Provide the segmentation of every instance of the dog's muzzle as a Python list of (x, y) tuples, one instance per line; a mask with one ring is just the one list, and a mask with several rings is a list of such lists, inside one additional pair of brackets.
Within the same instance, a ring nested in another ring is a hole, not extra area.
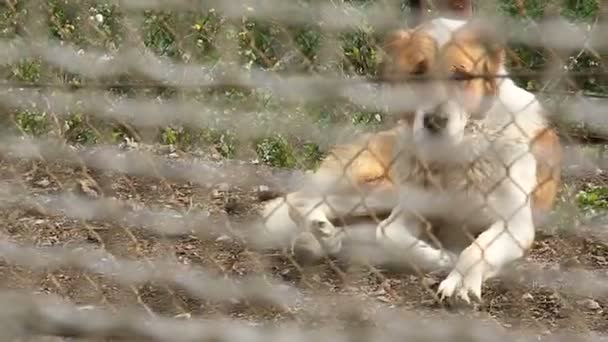
[(432, 133), (437, 133), (446, 128), (448, 122), (448, 118), (446, 115), (439, 113), (426, 113), (423, 118), (423, 125), (425, 129)]

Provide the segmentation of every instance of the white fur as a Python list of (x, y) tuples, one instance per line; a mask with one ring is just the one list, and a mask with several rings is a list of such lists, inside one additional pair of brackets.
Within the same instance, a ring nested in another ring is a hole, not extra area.
[[(506, 77), (499, 81), (498, 97), (490, 110), (489, 116), (492, 118), (492, 125), (507, 127), (507, 129), (519, 129), (531, 139), (534, 132), (540, 128), (546, 127), (547, 123), (546, 117), (543, 114), (543, 107), (535, 95), (516, 85), (512, 79)], [(499, 71), (499, 75), (508, 75), (508, 72), (503, 65)], [(494, 115), (497, 113), (507, 113), (510, 115)]]
[(451, 38), (452, 33), (463, 26), (467, 21), (457, 19), (441, 18), (442, 17), (431, 20), (423, 26), (424, 31), (429, 33), (437, 42), (440, 47), (446, 44)]
[(433, 111), (436, 109), (420, 109), (416, 111), (413, 126), (413, 142), (417, 145), (417, 149), (420, 157), (428, 161), (435, 160), (444, 160), (452, 158), (454, 152), (452, 147), (456, 146), (462, 141), (466, 120), (466, 113), (458, 106), (454, 106), (451, 101), (444, 106), (443, 115), (447, 117), (448, 121), (447, 126), (442, 132), (435, 134), (430, 133), (423, 126), (424, 117), (429, 111)]
[[(490, 143), (478, 134), (463, 131), (469, 120), (458, 104), (450, 103), (446, 107), (450, 117), (447, 134), (444, 140), (435, 140), (424, 132), (420, 120), (423, 110), (418, 111), (412, 132), (407, 132), (405, 127), (399, 128), (403, 146), (409, 145), (416, 147), (399, 158), (396, 166), (400, 181), (398, 196), (387, 192), (366, 192), (365, 206), (360, 206), (361, 196), (355, 187), (345, 181), (341, 171), (314, 174), (299, 191), (287, 195), (289, 206), (284, 205), (270, 216), (270, 207), (279, 203), (275, 200), (265, 208), (266, 226), (271, 235), (297, 235), (304, 231), (317, 237), (320, 245), (309, 239), (301, 239), (300, 248), (318, 251), (323, 247), (330, 255), (341, 251), (343, 239), (348, 239), (347, 228), (335, 227), (329, 220), (349, 215), (370, 216), (379, 211), (391, 212), (390, 216), (376, 227), (375, 241), (386, 247), (392, 256), (426, 270), (452, 269), (448, 275), (439, 285), (439, 294), (442, 298), (457, 296), (468, 302), (470, 293), (481, 299), (481, 286), (485, 280), (499, 273), (504, 266), (520, 258), (533, 241), (535, 228), (532, 219), (530, 197), (536, 182), (536, 161), (529, 151), (529, 145), (533, 132), (546, 126), (541, 105), (533, 94), (519, 87), (510, 78), (503, 78), (500, 82), (498, 97), (484, 117), (480, 130), (493, 136), (495, 143)], [(414, 165), (409, 165), (408, 155), (430, 163), (452, 156), (438, 171), (441, 176), (447, 177), (447, 188), (431, 190), (406, 177)], [(426, 28), (438, 41), (441, 46), (449, 40), (451, 33), (467, 21), (440, 18), (432, 21)], [(446, 222), (438, 233), (442, 243), (460, 241), (461, 245), (453, 248), (434, 246), (420, 236), (426, 231), (426, 223), (419, 217), (430, 217), (432, 221)], [(485, 163), (477, 168), (463, 166), (462, 160), (472, 160), (481, 156)], [(467, 223), (470, 235), (477, 235), (471, 243), (459, 223)], [(475, 186), (467, 186), (466, 182), (470, 175), (479, 177), (472, 180)], [(361, 225), (368, 229), (372, 221)], [(507, 75), (503, 67), (500, 74)], [(329, 194), (325, 199), (321, 193)]]
[[(536, 184), (536, 159), (529, 150), (529, 139), (523, 131), (515, 129), (502, 130), (500, 125), (494, 126), (494, 122), (502, 122), (493, 115), (503, 115), (497, 107), (476, 126), (465, 128), (461, 139), (442, 140), (435, 133), (417, 137), (424, 128), (414, 128), (411, 140), (404, 138), (396, 168), (400, 183), (400, 202), (389, 219), (394, 232), (387, 234), (384, 222), (378, 228), (378, 240), (402, 241), (399, 248), (407, 250), (406, 255), (418, 264), (435, 269), (444, 269), (447, 264), (446, 256), (440, 248), (434, 248), (415, 237), (420, 228), (417, 217), (423, 217), (431, 222), (450, 222), (439, 226), (445, 238), (449, 240), (460, 239), (464, 233), (474, 237), (473, 241), (461, 251), (450, 274), (439, 286), (439, 294), (442, 298), (456, 295), (469, 303), (469, 292), (481, 300), (481, 286), (484, 280), (495, 275), (505, 266), (521, 257), (533, 242), (535, 231), (532, 214), (531, 196)], [(454, 126), (465, 127), (471, 122), (467, 115), (463, 116), (458, 104), (449, 101), (440, 107), (439, 111), (456, 113), (448, 116), (459, 123)], [(444, 160), (424, 155), (426, 147), (433, 144), (436, 139), (441, 140), (442, 148), (449, 151), (450, 159)], [(430, 175), (423, 171), (417, 171), (425, 161), (430, 161), (434, 171)], [(426, 183), (434, 178), (436, 182), (429, 187)], [(426, 192), (426, 197), (412, 195)], [(463, 232), (460, 222), (467, 231)]]

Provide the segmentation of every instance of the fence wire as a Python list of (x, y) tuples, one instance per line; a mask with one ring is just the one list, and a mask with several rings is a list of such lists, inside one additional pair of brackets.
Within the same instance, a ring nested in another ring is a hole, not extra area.
[[(6, 340), (88, 340), (223, 341), (326, 340), (337, 341), (458, 340), (607, 340), (608, 219), (608, 180), (604, 150), (608, 140), (608, 50), (606, 5), (599, 1), (500, 0), (479, 2), (469, 24), (450, 20), (430, 21), (441, 14), (433, 1), (416, 32), (410, 24), (415, 13), (409, 1), (180, 1), (6, 1), (0, 5), (0, 198), (1, 336)], [(457, 280), (482, 291), (480, 301), (467, 303)], [(534, 117), (539, 114), (548, 119), (549, 136), (539, 135)], [(506, 262), (499, 275), (492, 274), (492, 262)], [(442, 140), (431, 138), (443, 130), (453, 134)]]

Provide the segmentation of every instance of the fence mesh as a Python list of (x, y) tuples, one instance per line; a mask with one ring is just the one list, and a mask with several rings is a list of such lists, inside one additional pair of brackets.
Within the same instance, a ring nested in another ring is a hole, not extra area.
[[(600, 1), (497, 0), (476, 2), (475, 16), (494, 24), (487, 48), (505, 40), (508, 76), (479, 67), (487, 55), (470, 65), (485, 75), (458, 74), (466, 84), (511, 81), (537, 96), (563, 148), (555, 203), (540, 220), (531, 247), (501, 274), (484, 281), (481, 303), (461, 305), (457, 301), (440, 301), (436, 293), (453, 266), (429, 271), (411, 263), (426, 246), (441, 245), (451, 238), (436, 234), (435, 225), (462, 232), (466, 245), (476, 246), (458, 220), (471, 222), (491, 209), (471, 208), (466, 197), (458, 201), (450, 191), (455, 178), (491, 203), (496, 184), (474, 189), (467, 181), (478, 160), (467, 153), (481, 148), (485, 126), (465, 128), (465, 137), (475, 136), (465, 154), (473, 160), (463, 171), (435, 165), (403, 164), (416, 156), (409, 145), (394, 154), (403, 135), (394, 135), (396, 127), (411, 127), (412, 117), (404, 114), (428, 107), (440, 94), (433, 84), (446, 81), (424, 57), (424, 44), (389, 45), (387, 37), (412, 25), (414, 12), (409, 1), (5, 1), (0, 5), (0, 334), (6, 340), (165, 340), (202, 341), (353, 340), (608, 340), (608, 180), (604, 150), (608, 136), (605, 116), (608, 95), (608, 8)], [(429, 237), (414, 237), (413, 254), (398, 242), (396, 253), (376, 243), (378, 233), (410, 224)], [(488, 176), (498, 182), (516, 183), (517, 177), (505, 171), (516, 159)], [(527, 144), (536, 139), (517, 123), (519, 113), (503, 113), (508, 124), (521, 130)], [(494, 238), (505, 246), (494, 251), (514, 250), (502, 234), (513, 234), (505, 227)], [(425, 182), (425, 191), (410, 190), (407, 182)], [(444, 212), (443, 222), (417, 212)], [(507, 98), (506, 109), (521, 104), (522, 98)], [(429, 0), (428, 18), (442, 14)], [(447, 53), (437, 50), (439, 71)], [(530, 208), (531, 193), (524, 193), (524, 208)], [(499, 129), (490, 132), (494, 138), (509, 135)], [(394, 207), (411, 211), (397, 216)]]

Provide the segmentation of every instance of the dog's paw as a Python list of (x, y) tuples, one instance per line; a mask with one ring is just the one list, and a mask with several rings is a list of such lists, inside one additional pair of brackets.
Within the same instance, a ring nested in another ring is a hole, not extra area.
[(472, 304), (471, 295), (476, 302), (481, 302), (482, 274), (478, 268), (473, 268), (463, 275), (456, 270), (453, 270), (440, 284), (438, 288), (437, 295), (441, 301), (448, 299), (452, 300), (457, 299), (461, 300), (468, 304)]

